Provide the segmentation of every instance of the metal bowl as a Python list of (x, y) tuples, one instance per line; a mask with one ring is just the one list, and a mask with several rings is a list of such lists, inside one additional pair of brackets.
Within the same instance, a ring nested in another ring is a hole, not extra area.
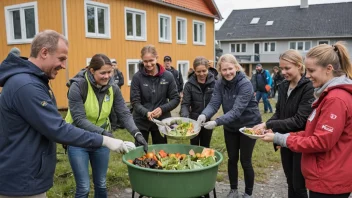
[[(144, 168), (131, 164), (126, 160), (133, 160), (144, 155), (143, 147), (139, 147), (122, 156), (123, 161), (128, 167), (128, 173), (132, 189), (136, 192), (144, 196), (156, 198), (182, 198), (199, 197), (208, 193), (214, 189), (219, 165), (222, 161), (223, 157), (221, 153), (215, 150), (215, 154), (217, 162), (210, 166), (199, 169), (189, 170), (165, 170)], [(149, 151), (155, 150), (156, 152), (163, 150), (168, 153), (176, 153), (176, 152), (188, 154), (192, 148), (196, 153), (201, 153), (204, 147), (191, 145), (173, 144), (159, 144), (157, 145), (151, 145), (148, 147)]]
[(161, 134), (166, 136), (170, 139), (179, 140), (184, 140), (191, 139), (197, 136), (199, 133), (201, 129), (201, 127), (198, 122), (194, 120), (189, 118), (179, 117), (170, 117), (162, 120), (160, 121), (167, 125), (170, 125), (171, 122), (175, 120), (182, 120), (182, 122), (192, 122), (194, 127), (194, 132), (192, 135), (180, 136), (175, 136), (168, 134), (168, 133), (165, 127), (160, 125), (157, 125), (159, 130)]

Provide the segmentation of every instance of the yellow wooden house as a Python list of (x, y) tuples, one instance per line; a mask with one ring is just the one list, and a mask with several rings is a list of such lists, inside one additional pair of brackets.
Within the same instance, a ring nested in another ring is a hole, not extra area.
[(66, 82), (89, 63), (91, 57), (97, 53), (103, 53), (118, 62), (118, 67), (125, 77), (125, 84), (122, 88), (124, 99), (128, 102), (130, 98), (129, 85), (133, 75), (137, 70), (137, 64), (140, 59), (140, 51), (143, 46), (151, 44), (156, 46), (159, 56), (159, 63), (163, 64), (163, 57), (167, 55), (172, 56), (173, 66), (182, 72), (185, 79), (188, 70), (196, 56), (203, 56), (214, 61), (214, 38), (215, 22), (222, 19), (214, 0), (1, 0), (0, 19), (0, 46), (0, 62), (5, 59), (11, 48), (16, 47), (21, 50), (21, 56), (29, 57), (30, 51), (30, 44), (36, 33), (46, 29), (53, 29), (65, 35), (69, 41), (69, 56), (66, 70), (60, 72), (56, 79), (50, 82), (57, 100), (58, 108), (63, 109), (68, 107)]

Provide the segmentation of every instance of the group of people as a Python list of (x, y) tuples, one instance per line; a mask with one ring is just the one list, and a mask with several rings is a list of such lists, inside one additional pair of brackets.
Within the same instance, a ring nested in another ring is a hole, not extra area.
[[(148, 151), (148, 139), (151, 134), (153, 144), (161, 144), (168, 143), (166, 137), (162, 137), (152, 119), (163, 119), (171, 116), (171, 111), (179, 105), (182, 96), (180, 115), (196, 120), (203, 126), (198, 136), (190, 140), (190, 144), (210, 147), (213, 128), (223, 125), (226, 149), (228, 153), (228, 173), (231, 184), (227, 198), (252, 197), (255, 175), (252, 164), (252, 154), (256, 141), (238, 132), (243, 126), (267, 131), (262, 140), (274, 143), (274, 150), (280, 149), (282, 162), (288, 185), (288, 198), (308, 197), (307, 188), (310, 198), (333, 197), (347, 198), (352, 190), (352, 183), (349, 179), (352, 175), (352, 171), (349, 167), (352, 163), (352, 158), (349, 154), (352, 137), (352, 103), (352, 66), (345, 47), (341, 44), (316, 46), (308, 52), (304, 63), (299, 51), (289, 50), (280, 56), (280, 69), (285, 80), (276, 87), (279, 94), (275, 114), (263, 124), (258, 106), (258, 100), (267, 98), (268, 73), (258, 64), (254, 87), (244, 73), (241, 66), (233, 55), (225, 54), (219, 58), (215, 73), (209, 65), (209, 60), (203, 57), (196, 57), (193, 62), (193, 72), (189, 73), (187, 83), (183, 86), (182, 74), (171, 66), (171, 56), (164, 57), (164, 66), (158, 63), (158, 54), (155, 46), (149, 45), (142, 48), (138, 72), (132, 77), (130, 96), (133, 113), (128, 109), (122, 96), (113, 62), (105, 54), (97, 54), (93, 56), (89, 65), (70, 80), (68, 94), (69, 110), (64, 121), (58, 111), (54, 95), (48, 81), (54, 79), (60, 69), (65, 69), (68, 52), (68, 41), (63, 35), (51, 30), (47, 30), (36, 35), (31, 46), (31, 53), (28, 60), (10, 53), (0, 67), (0, 86), (4, 87), (0, 102), (0, 198), (23, 196), (29, 198), (39, 198), (46, 197), (46, 191), (52, 186), (56, 160), (56, 142), (68, 145), (68, 155), (76, 183), (76, 197), (88, 197), (90, 184), (88, 164), (91, 163), (95, 197), (107, 197), (106, 178), (110, 150), (122, 153), (127, 152), (135, 146), (143, 146), (144, 152)], [(113, 138), (111, 117), (116, 117), (135, 139), (135, 143)], [(238, 159), (244, 170), (245, 190), (243, 194), (238, 191)], [(213, 119), (221, 105), (224, 114)], [(266, 110), (273, 111), (270, 105), (264, 103)]]

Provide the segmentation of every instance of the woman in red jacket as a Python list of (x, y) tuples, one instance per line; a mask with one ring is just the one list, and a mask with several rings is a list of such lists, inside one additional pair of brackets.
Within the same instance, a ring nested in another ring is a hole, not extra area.
[(264, 141), (273, 142), (284, 147), (286, 147), (295, 152), (302, 152), (301, 166), (303, 175), (306, 181), (306, 187), (310, 190), (309, 195), (310, 198), (323, 198), (327, 197), (342, 198), (348, 198), (352, 189), (352, 157), (351, 153), (352, 145), (352, 67), (346, 47), (339, 42), (334, 45), (320, 45), (313, 48), (307, 53), (305, 63), (307, 70), (306, 76), (311, 80), (315, 88), (314, 92), (316, 99), (312, 106), (314, 110), (308, 118), (305, 130), (297, 133), (289, 133), (285, 134), (275, 133), (267, 133), (263, 139)]

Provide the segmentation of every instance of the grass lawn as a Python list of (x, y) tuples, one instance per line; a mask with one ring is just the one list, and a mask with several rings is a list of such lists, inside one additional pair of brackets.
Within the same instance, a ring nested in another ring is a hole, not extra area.
[[(58, 158), (56, 169), (53, 188), (50, 189), (47, 194), (48, 197), (74, 197), (75, 187), (75, 183), (71, 168), (68, 160), (68, 156), (64, 153), (62, 146), (58, 143), (57, 160)], [(253, 164), (256, 176), (256, 182), (265, 182), (268, 176), (266, 171), (268, 167), (280, 167), (280, 157), (279, 152), (274, 152), (272, 144), (266, 143), (262, 141), (258, 140), (253, 153)], [(122, 163), (121, 154), (111, 152), (107, 177), (107, 183), (108, 189), (118, 188), (120, 189), (130, 187), (126, 165)], [(222, 153), (224, 157), (224, 159), (219, 168), (219, 171), (217, 179), (219, 181), (227, 181), (227, 154), (224, 141), (223, 128), (220, 126), (215, 129), (212, 138), (211, 147)], [(133, 137), (125, 130), (119, 130), (114, 132), (115, 137), (125, 140), (134, 141)], [(261, 102), (260, 105), (260, 109), (262, 114), (263, 122), (270, 118), (273, 114), (263, 114), (263, 107)], [(189, 144), (189, 141), (181, 141), (169, 140), (169, 144)], [(243, 180), (243, 172), (241, 168), (239, 168), (239, 177)], [(93, 197), (93, 193), (92, 178), (91, 180), (91, 190), (90, 197)], [(274, 100), (270, 102), (274, 107)], [(67, 113), (66, 112), (62, 112), (63, 116)]]

